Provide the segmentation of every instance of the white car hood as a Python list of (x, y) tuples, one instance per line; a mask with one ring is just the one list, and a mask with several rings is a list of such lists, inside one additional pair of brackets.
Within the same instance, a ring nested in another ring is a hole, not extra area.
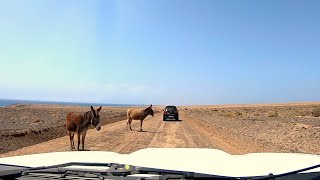
[[(96, 151), (83, 151), (61, 152), (47, 153), (28, 155), (0, 158), (0, 164), (7, 164), (32, 167), (47, 166), (71, 162), (84, 162), (107, 163), (116, 163), (155, 168), (186, 171), (201, 173), (236, 177), (253, 176), (268, 175), (269, 173), (278, 174), (296, 170), (320, 164), (320, 156), (318, 155), (291, 153), (256, 153), (241, 155), (231, 155), (222, 151), (214, 149), (184, 148), (147, 148), (128, 154), (120, 154), (112, 152)], [(309, 171), (307, 172), (315, 172), (320, 171), (320, 167)]]

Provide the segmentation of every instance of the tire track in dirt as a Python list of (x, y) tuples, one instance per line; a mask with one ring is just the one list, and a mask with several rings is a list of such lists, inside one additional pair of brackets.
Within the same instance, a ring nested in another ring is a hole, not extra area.
[(202, 121), (198, 119), (192, 119), (188, 117), (183, 113), (181, 113), (185, 119), (184, 119), (190, 127), (194, 129), (194, 130), (202, 135), (201, 137), (203, 138), (205, 142), (211, 144), (212, 147), (213, 145), (213, 148), (220, 149), (227, 152), (231, 154), (244, 154), (244, 152), (238, 147), (232, 145), (225, 140), (225, 137), (218, 133), (217, 132), (214, 126), (211, 126)]
[(187, 121), (181, 120), (183, 121), (164, 121), (161, 126), (160, 126), (158, 131), (159, 133), (155, 135), (148, 146), (149, 147), (158, 147), (177, 148), (181, 147), (188, 148), (214, 148), (214, 145), (204, 138), (201, 134), (196, 131), (189, 125)]
[[(118, 139), (118, 145), (110, 149), (110, 151), (121, 153), (129, 153), (144, 148), (146, 148), (148, 144), (155, 135), (156, 132), (157, 134), (157, 130), (161, 124), (160, 122), (159, 124), (159, 119), (161, 119), (160, 115), (155, 115), (155, 117), (144, 120), (143, 127), (144, 132), (139, 132), (140, 126), (140, 121), (135, 121), (135, 119), (132, 123), (132, 131), (126, 129), (120, 133), (120, 139)], [(125, 120), (123, 124), (127, 125)], [(111, 131), (109, 134), (112, 133)]]

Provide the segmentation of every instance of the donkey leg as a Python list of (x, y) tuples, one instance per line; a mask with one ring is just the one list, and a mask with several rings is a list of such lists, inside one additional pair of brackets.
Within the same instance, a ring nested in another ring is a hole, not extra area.
[(74, 146), (74, 134), (71, 132), (69, 132), (70, 143), (70, 147), (71, 151), (73, 150)]
[(129, 125), (131, 132), (132, 130), (131, 126), (132, 120), (133, 119), (130, 119), (129, 121)]
[(70, 144), (70, 148), (72, 152), (72, 139), (71, 132), (69, 132)]
[(86, 133), (85, 132), (82, 136), (82, 149), (84, 152), (84, 145)]
[(77, 149), (79, 152), (80, 140), (80, 135), (82, 134), (78, 133), (77, 134), (78, 144)]
[(75, 149), (74, 140), (74, 133), (71, 134), (72, 142), (72, 149)]
[(140, 131), (143, 132), (142, 128), (143, 120), (140, 120)]

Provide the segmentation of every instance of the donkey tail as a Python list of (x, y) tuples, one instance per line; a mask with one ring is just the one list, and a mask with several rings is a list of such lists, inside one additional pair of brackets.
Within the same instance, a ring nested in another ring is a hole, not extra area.
[(127, 124), (126, 128), (127, 130), (129, 125), (130, 119), (131, 109), (128, 109), (127, 112)]
[(131, 113), (131, 109), (128, 109), (127, 112), (127, 118), (129, 119)]

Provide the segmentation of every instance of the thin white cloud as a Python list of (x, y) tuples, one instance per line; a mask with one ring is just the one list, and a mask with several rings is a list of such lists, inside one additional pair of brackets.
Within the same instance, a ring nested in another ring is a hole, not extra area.
[(159, 90), (156, 90), (156, 88), (143, 84), (117, 83), (119, 84), (113, 83), (100, 84), (92, 83), (65, 83), (61, 84), (55, 83), (45, 86), (41, 86), (42, 83), (18, 82), (12, 82), (0, 81), (4, 88), (0, 89), (1, 96), (0, 98), (17, 99), (43, 100), (54, 101), (88, 102), (111, 103), (122, 103), (126, 104), (128, 103), (133, 104), (154, 103), (159, 96)]

